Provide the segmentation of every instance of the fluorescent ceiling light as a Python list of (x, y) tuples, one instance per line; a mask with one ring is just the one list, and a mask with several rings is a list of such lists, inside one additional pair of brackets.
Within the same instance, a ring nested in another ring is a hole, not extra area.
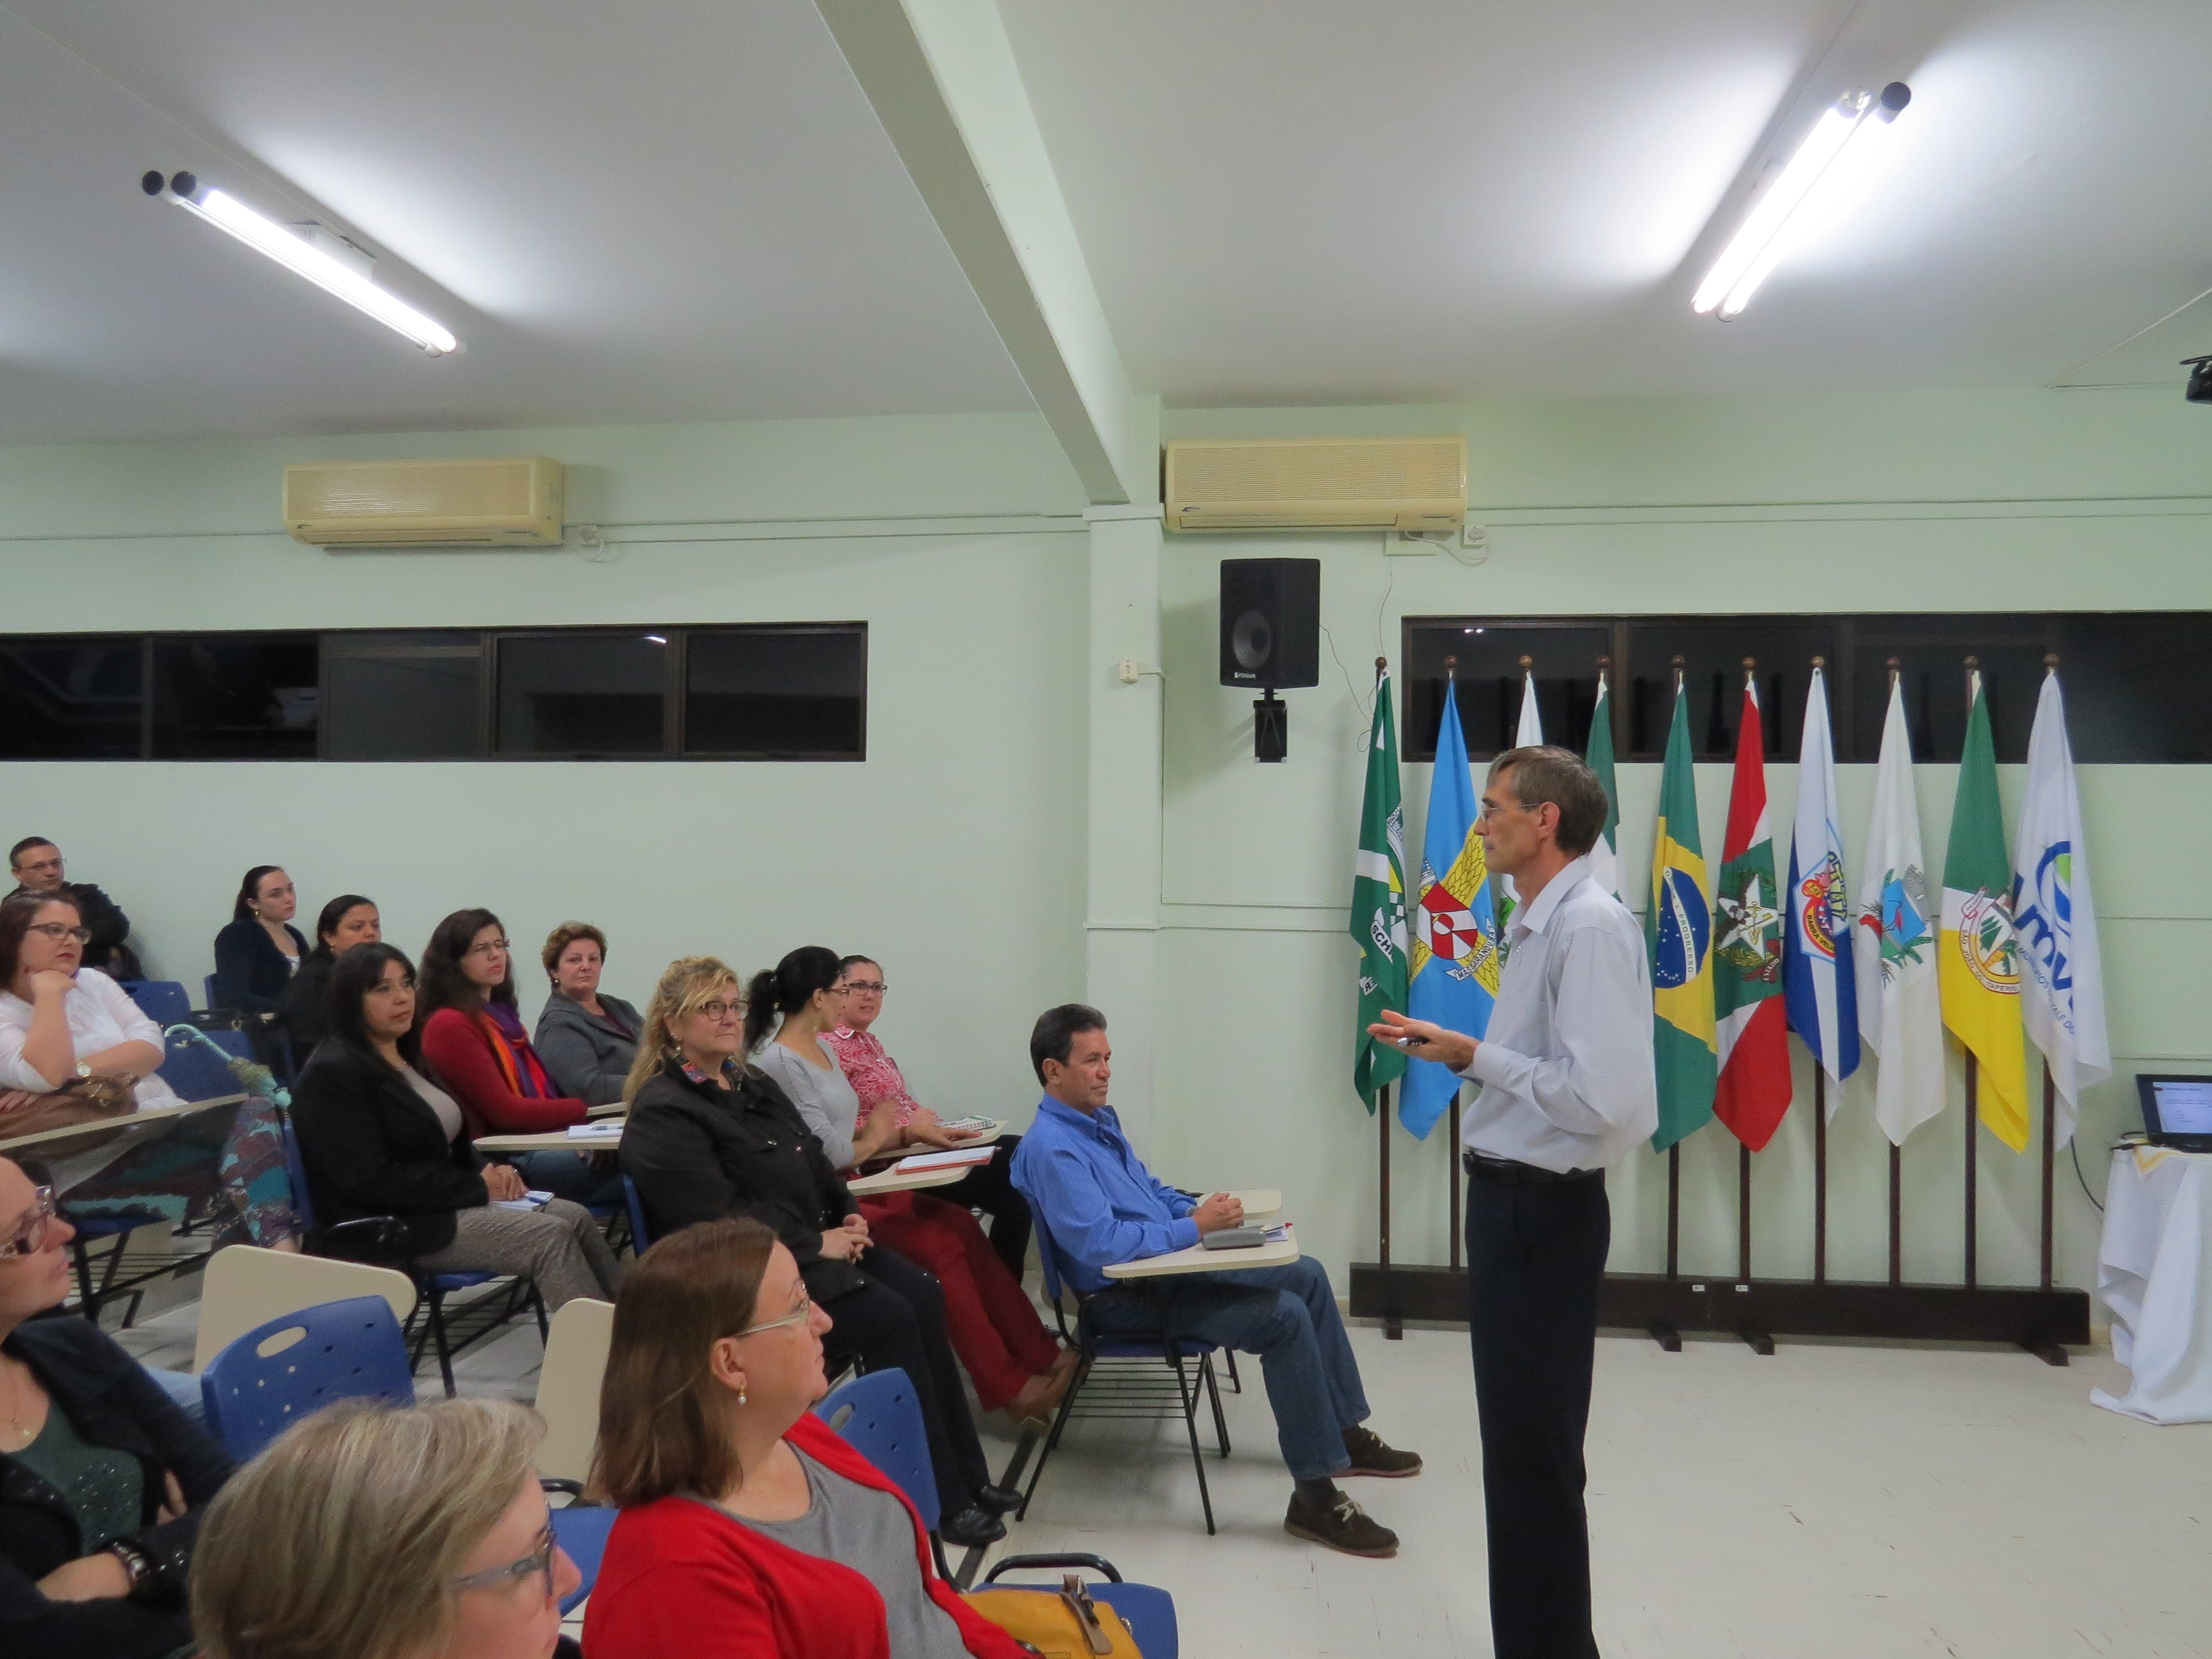
[[(390, 327), (432, 356), (447, 355), (459, 349), (456, 337), (441, 324), (380, 287), (366, 274), (293, 229), (261, 214), (222, 191), (204, 185), (190, 173), (179, 172), (167, 183), (173, 202)], [(141, 183), (149, 195), (161, 193), (161, 175), (149, 172)]]
[(1692, 296), (1692, 309), (1729, 320), (1739, 315), (1808, 224), (1839, 197), (1838, 180), (1862, 167), (1911, 97), (1910, 88), (1902, 82), (1890, 83), (1879, 93), (1848, 92), (1826, 112), (1747, 216)]

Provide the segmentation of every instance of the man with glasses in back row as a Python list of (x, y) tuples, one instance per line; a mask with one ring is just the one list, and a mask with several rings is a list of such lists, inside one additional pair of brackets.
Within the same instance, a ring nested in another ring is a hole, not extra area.
[(1498, 1659), (1595, 1659), (1583, 1451), (1592, 1382), (1598, 1295), (1610, 1239), (1603, 1171), (1654, 1133), (1657, 1121), (1651, 999), (1642, 929), (1626, 906), (1592, 877), (1587, 859), (1609, 809), (1603, 787), (1586, 763), (1563, 748), (1528, 746), (1501, 753), (1490, 767), (1477, 823), (1491, 871), (1512, 877), (1518, 892), (1497, 1001), (1481, 1041), (1388, 1011), (1370, 1032), (1478, 1084), (1462, 1127), (1469, 1322), (1482, 1452), (1493, 1648)]
[(18, 842), (10, 851), (10, 870), (18, 884), (15, 892), (66, 896), (77, 904), (82, 925), (91, 935), (81, 963), (118, 981), (137, 981), (144, 977), (139, 962), (126, 943), (131, 927), (127, 915), (96, 884), (65, 882), (63, 858), (53, 842), (32, 836)]

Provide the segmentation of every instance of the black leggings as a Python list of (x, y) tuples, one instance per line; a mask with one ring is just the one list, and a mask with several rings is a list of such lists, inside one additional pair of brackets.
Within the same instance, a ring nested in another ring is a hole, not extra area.
[(913, 1383), (923, 1416), (940, 1507), (946, 1516), (973, 1505), (976, 1492), (990, 1482), (990, 1472), (972, 1420), (957, 1363), (945, 1333), (942, 1290), (934, 1277), (885, 1247), (872, 1245), (860, 1264), (868, 1284), (822, 1304), (834, 1322), (823, 1345), (830, 1356), (856, 1356), (867, 1371), (901, 1367)]
[(1027, 1201), (1011, 1182), (1011, 1161), (1021, 1137), (1008, 1133), (996, 1138), (994, 1156), (989, 1163), (976, 1167), (957, 1182), (929, 1190), (928, 1196), (950, 1201), (967, 1209), (981, 1210), (992, 1218), (988, 1235), (994, 1250), (1018, 1283), (1023, 1276), (1033, 1221)]

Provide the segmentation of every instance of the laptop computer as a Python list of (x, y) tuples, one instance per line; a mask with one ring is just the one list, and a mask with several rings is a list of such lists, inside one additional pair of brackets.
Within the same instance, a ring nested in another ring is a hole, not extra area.
[(2137, 1075), (2137, 1083), (2147, 1136), (2151, 1144), (2191, 1152), (2212, 1152), (2212, 1076)]

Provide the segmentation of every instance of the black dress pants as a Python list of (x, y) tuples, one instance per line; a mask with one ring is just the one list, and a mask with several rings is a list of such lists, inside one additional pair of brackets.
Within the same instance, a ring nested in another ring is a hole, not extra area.
[(830, 1355), (857, 1357), (866, 1371), (902, 1368), (914, 1387), (922, 1413), (940, 1507), (948, 1516), (975, 1504), (975, 1493), (990, 1481), (990, 1471), (976, 1433), (952, 1350), (945, 1333), (942, 1290), (933, 1276), (885, 1247), (871, 1245), (859, 1263), (868, 1285), (822, 1304), (834, 1324), (823, 1342)]
[(1011, 1184), (1011, 1159), (1021, 1137), (1010, 1133), (996, 1138), (994, 1156), (988, 1164), (976, 1166), (957, 1182), (929, 1190), (928, 1196), (948, 1200), (967, 1209), (984, 1211), (991, 1218), (988, 1234), (994, 1252), (1018, 1283), (1022, 1278), (1032, 1228), (1032, 1218), (1026, 1199)]
[(1609, 1244), (1609, 1211), (1601, 1175), (1553, 1184), (1503, 1185), (1478, 1175), (1468, 1182), (1466, 1224), (1470, 1332), (1482, 1454), (1493, 1645), (1496, 1659), (1595, 1659), (1583, 1454), (1594, 1361), (1597, 1297)]

